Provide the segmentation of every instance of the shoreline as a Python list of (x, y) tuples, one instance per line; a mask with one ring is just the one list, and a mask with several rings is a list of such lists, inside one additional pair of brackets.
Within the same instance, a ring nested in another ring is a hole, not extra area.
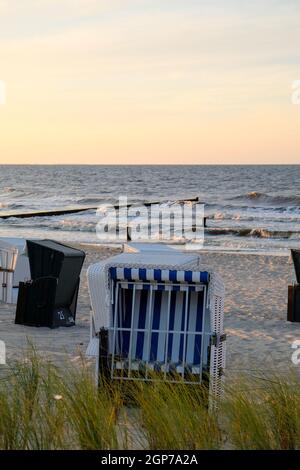
[[(181, 250), (194, 253), (201, 255), (201, 253), (205, 254), (212, 253), (228, 254), (233, 255), (248, 255), (269, 256), (290, 257), (290, 249), (286, 248), (281, 251), (271, 251), (263, 250), (259, 251), (254, 249), (253, 250), (241, 249), (237, 249), (220, 247), (214, 247), (210, 248), (206, 247), (202, 249), (195, 250), (193, 248), (184, 250), (185, 244), (178, 244), (162, 243), (162, 245), (170, 246), (175, 249)], [(123, 245), (131, 242), (117, 243), (104, 243), (82, 242), (77, 243), (71, 242), (64, 242), (62, 243), (73, 244), (71, 245), (77, 244), (78, 246), (91, 248), (95, 247), (96, 248), (122, 249)], [(149, 245), (153, 244), (155, 242), (149, 242)], [(135, 243), (139, 243), (138, 241)]]

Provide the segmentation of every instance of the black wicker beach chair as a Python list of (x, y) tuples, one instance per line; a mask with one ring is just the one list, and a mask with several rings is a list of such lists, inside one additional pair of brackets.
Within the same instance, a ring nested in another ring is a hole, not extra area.
[(297, 283), (300, 284), (300, 250), (298, 250), (292, 249), (291, 252), (294, 265), (296, 275)]
[(300, 322), (300, 250), (293, 249), (291, 252), (295, 270), (297, 283), (292, 285), (288, 286), (288, 305), (287, 320), (293, 322)]
[(81, 269), (85, 258), (84, 252), (51, 240), (32, 241), (28, 240), (27, 245), (31, 275), (31, 281), (20, 284), (16, 316), (16, 323), (34, 326), (46, 326), (53, 328), (60, 326), (73, 326), (75, 322), (76, 311)]

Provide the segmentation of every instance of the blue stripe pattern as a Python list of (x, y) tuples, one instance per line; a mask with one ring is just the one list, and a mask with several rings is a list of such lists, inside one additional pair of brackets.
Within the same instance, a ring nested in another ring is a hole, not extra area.
[[(141, 290), (139, 296), (135, 300), (133, 312), (134, 318), (132, 318), (132, 312), (134, 289), (120, 289), (118, 309), (122, 309), (118, 318), (117, 328), (130, 328), (135, 325), (132, 335), (133, 347), (131, 353), (131, 360), (157, 362), (166, 362), (178, 365), (184, 361), (187, 366), (199, 365), (201, 361), (202, 336), (194, 333), (202, 333), (204, 312), (204, 297), (203, 292), (194, 292), (189, 295), (188, 306), (186, 314), (186, 300), (187, 292), (167, 291), (153, 291), (152, 300), (152, 308), (150, 312), (150, 290)], [(121, 355), (125, 360), (129, 358), (130, 331), (121, 331), (115, 346), (115, 355)], [(171, 296), (170, 301), (169, 323), (167, 326), (167, 312), (162, 307), (167, 308), (169, 295)], [(149, 349), (149, 331), (136, 331), (147, 329), (151, 319), (150, 345)], [(187, 324), (185, 347), (184, 352), (184, 328)], [(160, 330), (169, 330), (168, 334), (158, 331)], [(117, 313), (115, 309), (114, 316)]]
[[(161, 308), (162, 292), (158, 291), (154, 299), (154, 307), (153, 314), (152, 329), (157, 330), (159, 330), (161, 317)], [(159, 337), (159, 333), (153, 332), (155, 333), (152, 333), (151, 343), (150, 356), (150, 361), (155, 361), (157, 358), (158, 341)]]
[[(172, 270), (150, 269), (141, 268), (137, 269), (131, 268), (122, 268), (110, 267), (110, 275), (112, 279), (117, 280), (124, 280), (133, 281), (131, 280), (139, 281), (159, 281), (157, 282), (166, 281), (177, 282), (202, 283), (207, 284), (209, 281), (209, 273), (205, 271), (202, 272), (198, 271), (182, 271)], [(167, 279), (165, 278), (167, 272)]]
[[(141, 292), (140, 304), (139, 308), (138, 329), (145, 329), (146, 325), (146, 314), (148, 295), (148, 291), (145, 290)], [(136, 359), (141, 360), (143, 356), (144, 342), (145, 333), (143, 332), (137, 332), (136, 354)]]
[[(198, 295), (197, 310), (196, 322), (196, 326), (195, 330), (198, 331), (203, 331), (203, 293), (199, 293)], [(197, 365), (198, 364), (200, 363), (201, 353), (202, 338), (200, 335), (196, 335), (195, 337), (194, 352), (194, 356), (193, 363)]]
[(130, 283), (126, 281), (121, 282), (121, 286), (122, 288), (131, 289), (136, 288), (136, 290), (150, 290), (151, 286), (153, 290), (157, 291), (166, 291), (164, 290), (170, 291), (168, 290), (175, 291), (193, 291), (191, 292), (202, 290), (200, 285), (195, 284), (193, 285), (182, 283), (180, 285), (176, 284), (172, 285), (172, 284), (163, 283), (159, 284), (152, 284), (151, 285), (149, 281), (144, 281), (140, 283)]
[[(132, 291), (128, 291), (124, 290), (123, 306), (122, 319), (122, 327), (125, 328), (130, 328), (131, 324), (132, 306), (132, 302), (133, 298)], [(122, 341), (121, 339), (122, 348), (121, 352), (123, 356), (128, 356), (129, 350), (130, 336), (130, 332), (128, 331), (123, 331), (122, 334)]]

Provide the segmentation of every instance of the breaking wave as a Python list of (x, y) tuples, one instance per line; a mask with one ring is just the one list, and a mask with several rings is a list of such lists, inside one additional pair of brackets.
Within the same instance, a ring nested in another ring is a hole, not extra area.
[(242, 237), (266, 238), (281, 239), (287, 239), (291, 238), (300, 239), (300, 232), (295, 231), (283, 230), (272, 230), (261, 228), (207, 228), (204, 232), (210, 235), (232, 235)]
[(264, 193), (256, 191), (251, 191), (251, 192), (233, 197), (232, 200), (241, 201), (256, 201), (260, 203), (265, 203), (269, 204), (282, 205), (300, 206), (300, 195), (287, 196), (283, 195), (278, 195), (274, 196)]

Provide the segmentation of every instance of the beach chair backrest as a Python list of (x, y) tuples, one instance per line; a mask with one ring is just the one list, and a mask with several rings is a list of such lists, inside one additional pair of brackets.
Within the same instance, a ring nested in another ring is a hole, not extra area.
[(78, 286), (79, 278), (85, 257), (84, 252), (62, 244), (52, 240), (41, 240), (37, 241), (27, 240), (27, 246), (32, 280), (36, 280), (43, 277), (54, 277), (58, 279), (55, 302), (55, 306), (69, 306), (72, 302), (75, 293)]
[(18, 252), (18, 248), (8, 243), (1, 240), (0, 243), (0, 266), (5, 269), (10, 270), (15, 270), (17, 260)]
[(292, 249), (291, 251), (296, 275), (297, 283), (300, 284), (300, 250), (298, 250)]
[(112, 293), (113, 311), (113, 324), (110, 329), (110, 352), (112, 356), (112, 377), (118, 376), (118, 371), (124, 379), (124, 369), (130, 378), (135, 371), (144, 369), (147, 378), (148, 371), (164, 372), (165, 378), (171, 377), (171, 373), (179, 374), (187, 380), (193, 375), (199, 383), (202, 379), (203, 371), (207, 370), (209, 362), (210, 328), (210, 318), (207, 306), (207, 287), (209, 279), (209, 273), (202, 272), (152, 269), (110, 268), (110, 274), (113, 285)]
[(13, 281), (14, 271), (16, 267), (18, 252), (17, 248), (2, 240), (0, 240), (0, 301), (7, 303), (13, 303)]

